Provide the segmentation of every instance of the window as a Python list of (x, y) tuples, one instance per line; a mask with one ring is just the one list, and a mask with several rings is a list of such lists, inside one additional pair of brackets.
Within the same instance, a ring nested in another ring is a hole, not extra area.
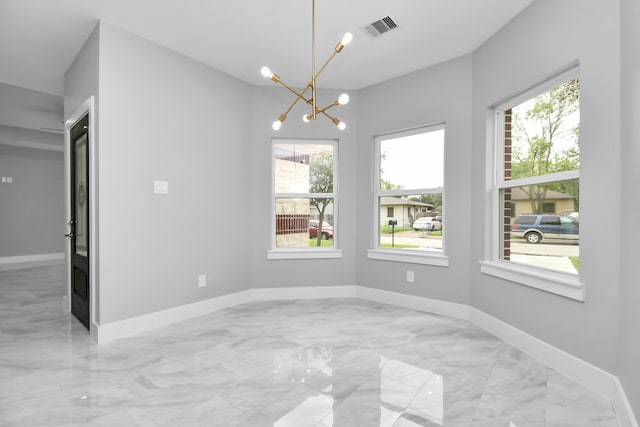
[(556, 206), (555, 202), (544, 202), (543, 205), (543, 210), (542, 208), (543, 213), (555, 213), (556, 211)]
[(516, 266), (525, 266), (524, 273), (547, 277), (560, 283), (579, 285), (579, 222), (580, 116), (579, 111), (580, 89), (576, 70), (572, 70), (497, 108), (497, 151), (495, 192), (497, 196), (496, 221), (499, 225), (496, 238), (497, 260)]
[[(306, 251), (335, 249), (337, 227), (335, 222), (337, 215), (335, 184), (336, 142), (324, 140), (291, 140), (279, 139), (273, 141), (273, 187), (272, 252), (282, 251), (290, 253), (283, 257), (291, 257), (291, 251)], [(281, 258), (279, 255), (271, 258)]]
[[(376, 151), (375, 177), (374, 232), (375, 249), (369, 251), (369, 258), (395, 260), (440, 265), (447, 265), (443, 263), (444, 205), (443, 201), (444, 187), (444, 147), (445, 131), (444, 126), (438, 125), (379, 137), (375, 139)], [(425, 259), (430, 256), (442, 258), (436, 261)], [(382, 253), (395, 255), (390, 257), (379, 255)], [(403, 253), (404, 258), (396, 256)]]
[(394, 216), (394, 207), (388, 207), (387, 210), (387, 217), (389, 218), (393, 218)]

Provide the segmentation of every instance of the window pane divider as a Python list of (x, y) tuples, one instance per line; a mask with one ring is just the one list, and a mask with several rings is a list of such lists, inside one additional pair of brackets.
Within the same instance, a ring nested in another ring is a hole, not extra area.
[(275, 193), (274, 196), (276, 198), (335, 198), (334, 193)]
[(498, 189), (544, 184), (552, 183), (560, 181), (566, 181), (580, 178), (579, 177), (579, 171), (577, 168), (576, 170), (566, 171), (554, 173), (531, 177), (522, 178), (511, 180), (503, 180), (497, 184)]
[(443, 187), (438, 187), (436, 188), (428, 188), (426, 189), (422, 188), (418, 189), (400, 190), (379, 190), (377, 194), (381, 197), (388, 196), (392, 197), (395, 196), (413, 196), (419, 194), (439, 194), (443, 192)]

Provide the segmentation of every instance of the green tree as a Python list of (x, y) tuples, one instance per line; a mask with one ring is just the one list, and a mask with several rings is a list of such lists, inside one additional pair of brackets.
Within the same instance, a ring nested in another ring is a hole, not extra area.
[(402, 190), (404, 186), (400, 185), (394, 184), (389, 181), (382, 178), (381, 179), (381, 189), (384, 190), (388, 191), (393, 190)]
[[(310, 193), (333, 193), (333, 153), (329, 152), (315, 155), (310, 158)], [(319, 213), (319, 220), (317, 238), (317, 246), (321, 246), (322, 234), (322, 226), (327, 207), (333, 203), (333, 198), (311, 198), (310, 205), (316, 208)]]
[[(579, 81), (574, 79), (534, 98), (533, 106), (524, 112), (518, 107), (513, 109), (512, 133), (513, 145), (511, 172), (511, 179), (537, 176), (579, 168), (579, 124), (572, 124), (568, 119), (579, 110)], [(578, 197), (577, 182), (569, 181), (546, 185), (533, 185), (521, 188), (530, 199), (532, 213), (542, 213), (544, 201), (549, 190), (558, 191)], [(569, 148), (558, 149), (559, 140), (569, 141)]]

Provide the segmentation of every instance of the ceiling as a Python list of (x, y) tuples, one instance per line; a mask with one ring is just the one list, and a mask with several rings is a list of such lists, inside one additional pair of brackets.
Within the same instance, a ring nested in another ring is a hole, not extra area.
[[(260, 66), (267, 65), (287, 83), (296, 87), (304, 86), (311, 77), (311, 0), (187, 0), (1, 0), (0, 7), (0, 124), (7, 124), (8, 117), (20, 116), (20, 112), (4, 116), (8, 108), (1, 104), (20, 105), (18, 88), (31, 89), (23, 95), (33, 101), (34, 91), (43, 93), (43, 108), (49, 114), (51, 95), (62, 96), (64, 73), (99, 20), (150, 40), (254, 85), (274, 84), (260, 75)], [(345, 32), (351, 32), (355, 39), (333, 61), (318, 81), (319, 87), (356, 90), (472, 52), (534, 0), (316, 0), (316, 62), (323, 64)], [(365, 33), (365, 26), (389, 15), (399, 27), (374, 39)], [(24, 124), (37, 112), (31, 106), (26, 117), (16, 122), (20, 127), (49, 128), (50, 124)]]

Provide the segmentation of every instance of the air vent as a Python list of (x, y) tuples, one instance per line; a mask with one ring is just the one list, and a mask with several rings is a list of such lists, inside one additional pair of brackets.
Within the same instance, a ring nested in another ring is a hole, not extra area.
[(397, 25), (391, 17), (387, 16), (364, 27), (365, 32), (372, 37), (376, 37), (388, 32), (392, 30), (397, 28)]

